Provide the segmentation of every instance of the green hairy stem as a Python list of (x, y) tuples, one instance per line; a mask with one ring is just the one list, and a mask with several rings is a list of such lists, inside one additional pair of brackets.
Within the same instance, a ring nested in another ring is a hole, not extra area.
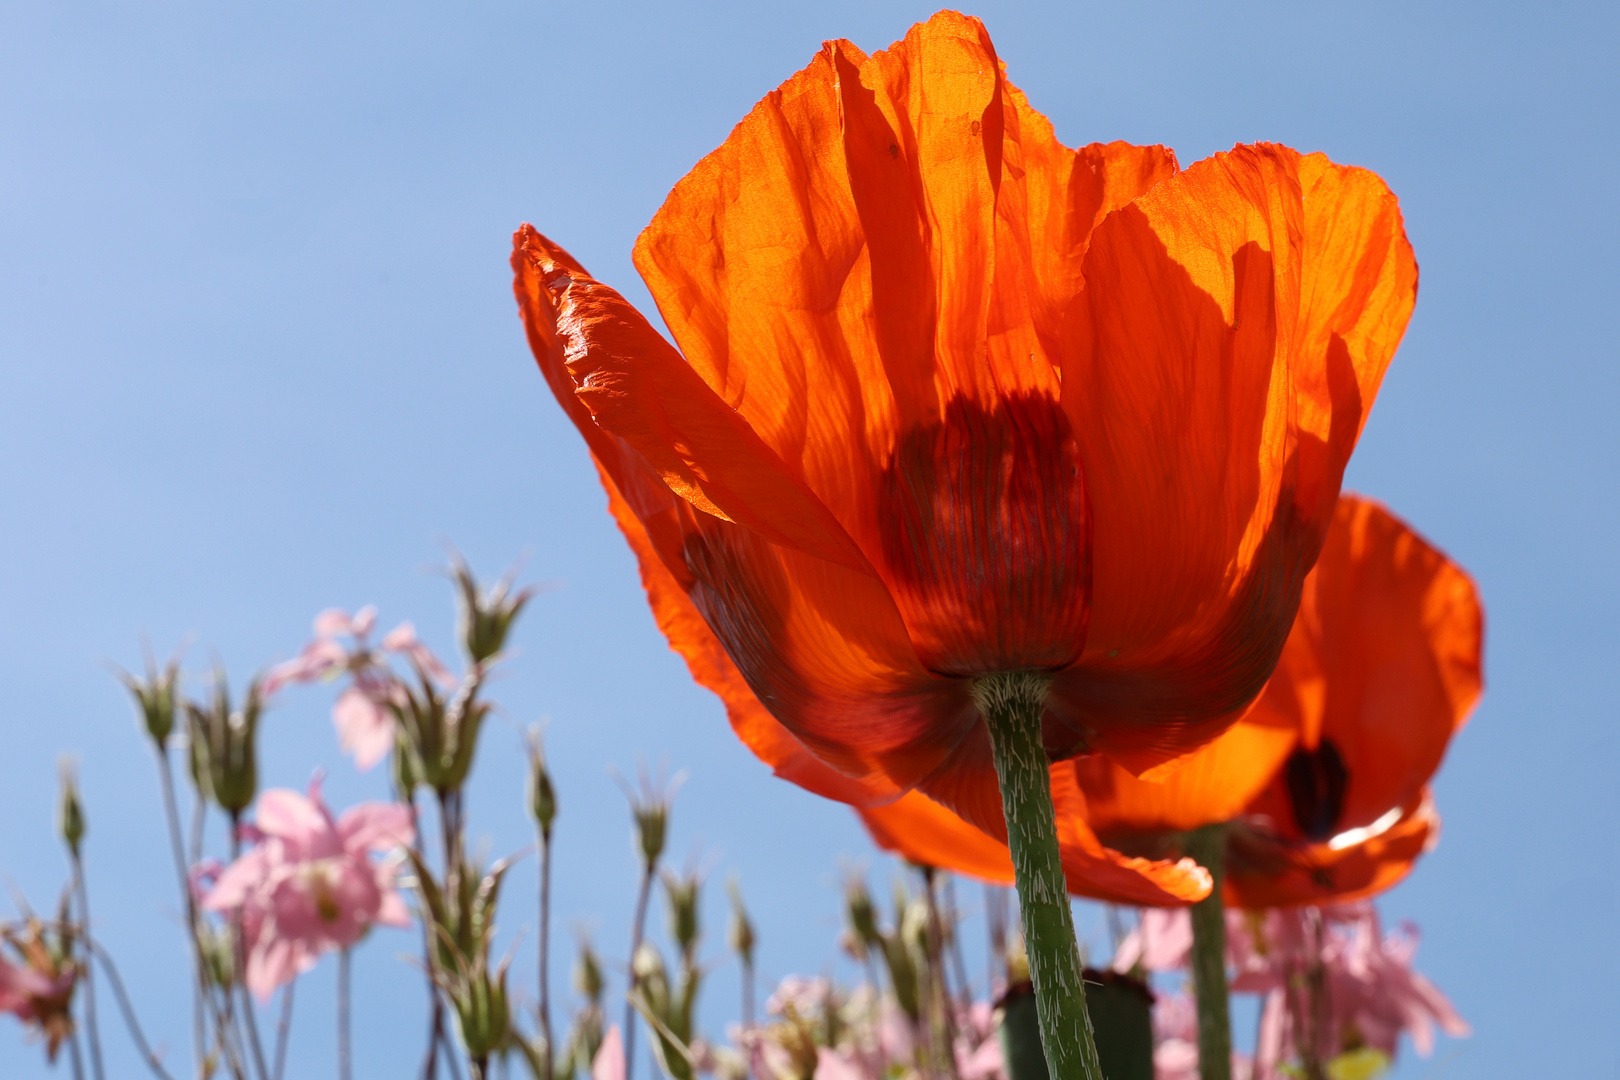
[(1103, 1080), (1085, 1000), (1081, 963), (1058, 846), (1055, 815), (1049, 784), (1048, 763), (1041, 741), (1041, 718), (1049, 677), (1031, 672), (1007, 672), (978, 678), (971, 690), (989, 731), (1000, 788), (1044, 1050), (1051, 1080)]

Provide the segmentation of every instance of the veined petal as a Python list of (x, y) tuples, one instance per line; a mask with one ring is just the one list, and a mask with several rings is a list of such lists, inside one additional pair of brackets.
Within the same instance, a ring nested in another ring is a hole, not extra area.
[[(918, 864), (937, 867), (999, 884), (1012, 884), (1014, 873), (1003, 829), (1001, 839), (991, 836), (915, 790), (892, 804), (858, 811), (877, 845)], [(1194, 902), (1209, 894), (1210, 884), (1208, 873), (1188, 860), (1173, 862), (1128, 857), (1104, 846), (1086, 826), (1084, 819), (1060, 807), (1058, 817), (1060, 852), (1070, 893), (1125, 904), (1172, 906)], [(1054, 769), (1054, 798), (1061, 804), (1072, 804), (1075, 793), (1064, 772)]]
[[(1092, 504), (1094, 548), (1092, 624), (1084, 658), (1053, 687), (1053, 713), (1073, 731), (1073, 744), (1100, 749), (1137, 773), (1169, 760), (1231, 723), (1266, 683), (1293, 620), (1303, 579), (1320, 549), (1342, 470), (1410, 306), (1415, 279), (1392, 199), (1372, 199), (1366, 173), (1342, 170), (1278, 146), (1236, 147), (1170, 177), (1096, 227), (1085, 260), (1085, 287), (1077, 304), (1075, 358), (1063, 366), (1063, 399), (1078, 440)], [(1335, 214), (1323, 207), (1344, 186), (1360, 195)]]
[(826, 798), (859, 806), (882, 802), (896, 797), (899, 792), (883, 775), (874, 773), (859, 779), (837, 771), (814, 756), (762, 706), (705, 621), (658, 556), (640, 520), (633, 513), (606, 470), (598, 463), (598, 473), (608, 494), (610, 510), (634, 552), (654, 618), (673, 649), (682, 656), (695, 680), (722, 699), (735, 735), (778, 776)]
[(1302, 733), (1301, 746), (1272, 784), (1252, 802), (1248, 812), (1265, 816), (1284, 834), (1311, 841), (1369, 825), (1416, 798), (1439, 766), (1452, 735), (1462, 727), (1480, 694), (1483, 615), (1474, 584), (1464, 571), (1378, 503), (1348, 494), (1340, 499), (1323, 552), (1306, 585), (1298, 617), (1277, 670), (1249, 717), (1255, 721), (1295, 725)]
[(566, 392), (584, 404), (595, 424), (631, 444), (674, 491), (704, 512), (746, 526), (775, 543), (796, 548), (862, 572), (870, 569), (835, 519), (732, 409), (719, 398), (634, 308), (616, 292), (592, 278), (566, 253), (526, 225), (514, 238), (515, 286), (535, 352), (561, 401)]
[(952, 675), (1067, 666), (1084, 645), (1089, 584), (1088, 518), (1076, 446), (1058, 402), (1056, 367), (1085, 246), (1095, 221), (1175, 170), (1168, 151), (1114, 144), (1071, 151), (1056, 142), (1049, 124), (1006, 79), (982, 23), (945, 11), (871, 58), (846, 41), (832, 42), (803, 70), (761, 101), (725, 142), (680, 182), (637, 244), (636, 261), (691, 367), (831, 510), (888, 585), (925, 667)]
[(1088, 755), (1066, 762), (1084, 794), (1088, 824), (1101, 838), (1131, 848), (1130, 838), (1153, 832), (1177, 832), (1234, 819), (1270, 783), (1299, 738), (1293, 724), (1256, 720), (1252, 712), (1219, 737), (1176, 763), (1176, 770), (1159, 782), (1140, 779), (1103, 755)]
[(1348, 902), (1377, 895), (1403, 880), (1418, 859), (1437, 842), (1440, 822), (1427, 788), (1410, 807), (1405, 808), (1396, 824), (1354, 843), (1336, 847), (1331, 843), (1304, 844), (1237, 825), (1229, 836), (1224, 896), (1230, 906), (1254, 909), (1290, 906), (1303, 903)]

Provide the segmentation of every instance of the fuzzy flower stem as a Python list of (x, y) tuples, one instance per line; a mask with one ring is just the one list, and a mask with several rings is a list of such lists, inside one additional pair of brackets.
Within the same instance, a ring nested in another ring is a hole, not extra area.
[(1225, 915), (1221, 892), (1224, 869), (1225, 825), (1211, 825), (1187, 833), (1184, 853), (1209, 870), (1213, 879), (1213, 888), (1207, 898), (1193, 905), (1190, 912), (1193, 934), (1191, 965), (1198, 1017), (1200, 1080), (1231, 1080), (1231, 1040), (1227, 981), (1225, 965), (1226, 946)]
[(972, 693), (988, 729), (1001, 793), (1045, 1055), (1051, 1080), (1104, 1080), (1085, 1002), (1081, 963), (1059, 850), (1047, 759), (1041, 740), (1041, 719), (1049, 677), (1033, 672), (1008, 672), (981, 677), (972, 683)]

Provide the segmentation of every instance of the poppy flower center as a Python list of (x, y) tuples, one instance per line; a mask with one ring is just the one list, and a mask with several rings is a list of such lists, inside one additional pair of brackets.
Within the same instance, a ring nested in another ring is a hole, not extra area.
[(938, 674), (973, 677), (1004, 671), (1060, 669), (1076, 661), (1083, 649), (1089, 614), (1091, 568), (1089, 508), (1077, 444), (1061, 405), (1041, 393), (1011, 395), (989, 406), (961, 396), (950, 401), (941, 420), (913, 428), (902, 436), (880, 482), (882, 572), (923, 664)]
[(1284, 779), (1296, 824), (1302, 834), (1311, 842), (1323, 842), (1333, 836), (1343, 808), (1348, 778), (1348, 771), (1341, 754), (1331, 739), (1323, 737), (1315, 750), (1297, 749), (1289, 756), (1284, 768)]

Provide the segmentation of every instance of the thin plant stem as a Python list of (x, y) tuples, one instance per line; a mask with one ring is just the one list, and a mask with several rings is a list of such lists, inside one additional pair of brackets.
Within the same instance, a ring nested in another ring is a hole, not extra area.
[(925, 865), (922, 869), (928, 914), (928, 936), (930, 1000), (929, 1012), (937, 1005), (939, 1012), (940, 1028), (938, 1039), (943, 1045), (938, 1048), (944, 1060), (947, 1074), (954, 1079), (959, 1077), (955, 1054), (956, 1032), (954, 1010), (947, 973), (944, 953), (943, 928), (937, 899), (936, 882), (937, 870)]
[(337, 974), (337, 1052), (339, 1080), (351, 1080), (350, 1005), (351, 951), (348, 947), (339, 951)]
[(943, 911), (950, 927), (949, 944), (951, 958), (956, 974), (960, 996), (958, 1007), (965, 1016), (972, 1004), (972, 990), (961, 945), (959, 912), (956, 904), (953, 874), (945, 873), (942, 879), (942, 889), (944, 900)]
[(1007, 937), (1005, 893), (1000, 887), (988, 883), (984, 886), (986, 905), (986, 919), (989, 942), (987, 953), (987, 997), (994, 998), (997, 976), (1006, 961)]
[(92, 1073), (97, 1080), (105, 1078), (94, 997), (92, 970), (89, 953), (90, 916), (87, 887), (85, 878), (82, 858), (76, 850), (72, 852), (73, 882), (78, 904), (81, 935), (86, 944), (86, 960), (83, 977), (85, 1027)]
[(625, 1058), (625, 1080), (632, 1080), (634, 1069), (634, 1041), (636, 1011), (633, 1003), (638, 988), (635, 967), (635, 958), (642, 941), (645, 920), (655, 869), (653, 860), (645, 860), (633, 920), (627, 980), (625, 1016), (623, 1035)]
[(1099, 1080), (1103, 1078), (1085, 998), (1080, 955), (1060, 857), (1047, 760), (1041, 737), (1041, 720), (1050, 677), (1032, 672), (1010, 672), (981, 677), (970, 688), (988, 730), (1001, 793), (1045, 1055), (1051, 1080)]
[(753, 963), (744, 956), (740, 961), (741, 1018), (744, 1029), (751, 1029), (754, 1022), (754, 1000), (755, 996)]
[(83, 1059), (78, 1030), (76, 1026), (69, 1035), (67, 1040), (69, 1048), (72, 1071), (75, 1080), (85, 1080)]
[(273, 1080), (282, 1080), (283, 1076), (295, 998), (296, 977), (282, 988), (281, 1010), (278, 1020), (273, 1065)]
[[(230, 931), (232, 943), (234, 974), (242, 1011), (242, 1025), (246, 1030), (255, 1066), (260, 1080), (269, 1080), (270, 1075), (263, 1052), (258, 1029), (256, 1011), (246, 984), (247, 951), (242, 926), (242, 909), (239, 905), (232, 914)], [(230, 816), (230, 851), (232, 864), (240, 857), (241, 844), (240, 831), (240, 814), (232, 812)]]
[(110, 988), (119, 1007), (126, 1025), (143, 1061), (159, 1080), (173, 1080), (172, 1076), (164, 1069), (158, 1056), (151, 1048), (139, 1024), (121, 979), (110, 956), (102, 947), (87, 936), (86, 941), (88, 948), (101, 963)]
[(1305, 972), (1303, 996), (1305, 1008), (1308, 1012), (1308, 1023), (1302, 1034), (1303, 1063), (1306, 1080), (1324, 1080), (1327, 1049), (1325, 1045), (1328, 1016), (1328, 1005), (1325, 966), (1322, 959), (1323, 949), (1323, 916), (1320, 908), (1313, 905), (1305, 913), (1310, 946)]
[(545, 1050), (542, 1075), (543, 1080), (553, 1080), (554, 1054), (549, 997), (549, 927), (552, 848), (549, 828), (543, 828), (539, 831), (540, 859), (538, 953), (538, 1017), (541, 1037)]
[[(429, 1038), (420, 1073), (421, 1080), (437, 1080), (438, 1051), (443, 1032), (443, 1020), (442, 1003), (433, 978), (433, 938), (425, 912), (422, 920), (423, 940), (423, 970), (426, 982), (430, 1009)], [(412, 846), (419, 859), (426, 865), (426, 852), (423, 840), (420, 816), (413, 792), (400, 799), (409, 810), (413, 828)]]
[[(199, 945), (195, 904), (190, 885), (170, 762), (166, 746), (155, 745), (165, 812), (173, 858), (184, 905), (188, 932), (188, 941), (193, 961), (193, 1038), (195, 1062), (199, 1078), (204, 1074), (206, 1037), (203, 996), (206, 992), (205, 971)], [(199, 798), (197, 802), (199, 809), (203, 801)]]
[(1225, 964), (1226, 948), (1225, 912), (1221, 894), (1224, 871), (1226, 825), (1217, 824), (1203, 827), (1186, 834), (1183, 852), (1210, 871), (1213, 881), (1210, 896), (1192, 906), (1190, 913), (1193, 935), (1191, 966), (1198, 1018), (1199, 1065), (1201, 1080), (1231, 1080), (1231, 1039), (1228, 990)]

